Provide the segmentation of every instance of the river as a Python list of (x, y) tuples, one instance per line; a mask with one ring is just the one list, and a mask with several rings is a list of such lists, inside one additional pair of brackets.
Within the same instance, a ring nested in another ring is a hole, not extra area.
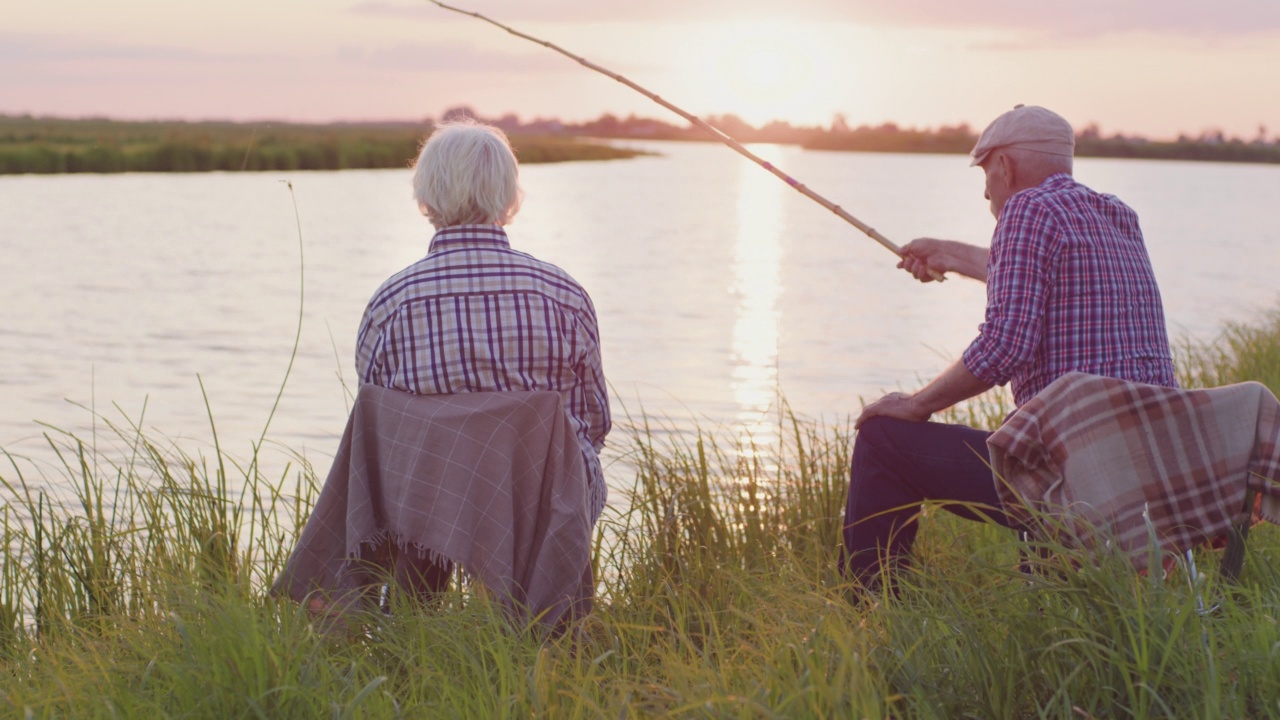
[[(424, 254), (433, 229), (413, 206), (408, 170), (328, 172), (0, 176), (0, 249), (8, 260), (0, 271), (0, 443), (29, 477), (61, 477), (42, 435), (70, 431), (107, 454), (124, 451), (106, 425), (142, 424), (153, 436), (207, 453), (212, 446), (210, 414), (221, 446), (234, 457), (246, 457), (262, 432), (286, 372), (302, 312), (297, 355), (267, 435), (266, 453), (280, 466), (303, 455), (324, 475), (345, 423), (353, 382), (354, 334), (364, 305), (381, 280)], [(915, 388), (960, 355), (981, 320), (985, 287), (963, 278), (922, 286), (897, 268), (893, 254), (763, 170), (716, 143), (629, 143), (660, 154), (632, 160), (523, 166), (524, 207), (508, 230), (514, 246), (562, 266), (589, 289), (600, 319), (605, 367), (619, 424), (642, 413), (670, 432), (724, 429), (765, 442), (773, 435), (778, 397), (803, 416), (839, 421), (885, 390)], [(1174, 339), (1212, 340), (1226, 322), (1247, 322), (1277, 305), (1275, 269), (1280, 266), (1280, 166), (1080, 159), (1075, 175), (1093, 188), (1119, 195), (1140, 214)], [(783, 146), (754, 146), (756, 152), (899, 243), (924, 235), (986, 243), (994, 224), (982, 195), (982, 174), (962, 156), (818, 152)]]

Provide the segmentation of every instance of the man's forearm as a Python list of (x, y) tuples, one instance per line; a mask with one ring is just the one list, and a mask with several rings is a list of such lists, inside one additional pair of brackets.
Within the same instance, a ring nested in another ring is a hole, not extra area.
[(956, 361), (926, 386), (912, 395), (912, 400), (922, 409), (931, 414), (942, 410), (980, 394), (994, 386), (978, 378), (960, 361)]
[(987, 277), (988, 248), (957, 241), (924, 237), (915, 239), (901, 249), (902, 258), (897, 267), (905, 269), (922, 282), (931, 282), (937, 279), (938, 273), (953, 272), (985, 282)]
[(953, 241), (948, 249), (953, 271), (962, 275), (985, 282), (987, 278), (987, 266), (990, 252), (989, 248)]
[(897, 392), (891, 393), (864, 407), (861, 413), (855, 421), (855, 428), (860, 428), (867, 419), (878, 416), (889, 417), (918, 422), (926, 421), (934, 413), (986, 391), (992, 386), (974, 376), (961, 361), (957, 361), (923, 389), (912, 394)]

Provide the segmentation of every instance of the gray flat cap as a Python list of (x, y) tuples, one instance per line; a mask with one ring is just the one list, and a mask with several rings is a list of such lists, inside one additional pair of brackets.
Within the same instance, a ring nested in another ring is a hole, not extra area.
[(1072, 127), (1063, 117), (1042, 107), (1020, 104), (997, 118), (984, 130), (970, 154), (972, 167), (981, 164), (992, 150), (1004, 147), (1016, 147), (1054, 155), (1071, 157), (1074, 152), (1075, 139)]

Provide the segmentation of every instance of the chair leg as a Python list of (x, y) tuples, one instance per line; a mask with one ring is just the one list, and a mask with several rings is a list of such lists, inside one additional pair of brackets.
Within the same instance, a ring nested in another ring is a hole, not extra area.
[(453, 565), (447, 561), (435, 562), (425, 557), (420, 557), (411, 549), (394, 548), (392, 555), (393, 576), (396, 586), (406, 592), (417, 601), (427, 607), (433, 607), (440, 603), (442, 593), (447, 589), (452, 575)]
[(1255, 500), (1255, 493), (1254, 489), (1249, 489), (1246, 494), (1244, 507), (1240, 515), (1232, 524), (1228, 532), (1227, 546), (1224, 551), (1220, 568), (1220, 575), (1229, 582), (1233, 583), (1237, 582), (1242, 571), (1247, 538), (1253, 519), (1253, 508)]

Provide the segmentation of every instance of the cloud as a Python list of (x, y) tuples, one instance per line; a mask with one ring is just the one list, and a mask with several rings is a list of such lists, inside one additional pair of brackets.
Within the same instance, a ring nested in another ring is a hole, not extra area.
[(338, 67), (354, 73), (374, 71), (423, 73), (440, 72), (464, 76), (498, 75), (513, 76), (577, 71), (577, 66), (571, 59), (536, 49), (520, 52), (491, 51), (456, 42), (444, 43), (419, 42), (411, 43), (350, 45), (336, 49), (303, 54), (210, 51), (183, 47), (143, 45), (103, 41), (75, 42), (62, 37), (0, 32), (0, 65), (25, 70), (11, 79), (15, 82), (36, 78), (37, 69), (67, 77), (73, 72), (88, 76), (143, 72), (142, 67), (161, 75), (180, 67), (186, 72), (202, 66), (206, 73), (231, 75), (249, 67), (265, 72), (269, 68), (296, 72), (317, 64), (335, 71)]
[(125, 44), (102, 42), (71, 41), (60, 37), (25, 34), (0, 33), (0, 62), (22, 65), (96, 62), (103, 63), (126, 62), (181, 63), (236, 62), (259, 62), (269, 56), (262, 54), (218, 54), (182, 47)]
[[(539, 2), (524, 0), (449, 0), (446, 4), (470, 13), (477, 13), (502, 24), (525, 22), (587, 22), (649, 20), (677, 20), (700, 14), (687, 10), (688, 3), (665, 0), (643, 0), (625, 3), (576, 0), (543, 0)], [(463, 15), (441, 8), (429, 0), (364, 0), (349, 7), (351, 12), (359, 15), (408, 19), (426, 22), (454, 22), (467, 20)], [(719, 4), (721, 0), (712, 0), (712, 4)]]
[(510, 53), (485, 51), (463, 44), (420, 43), (371, 48), (345, 47), (338, 51), (338, 58), (341, 62), (387, 69), (412, 70), (446, 70), (452, 74), (483, 74), (487, 73), (522, 74), (544, 73), (573, 70), (575, 65), (571, 60), (546, 53)]
[(1162, 0), (1155, 2), (1132, 0), (1074, 0), (1070, 3), (1027, 0), (972, 0), (962, 3), (945, 0), (895, 0), (895, 2), (860, 5), (849, 11), (861, 19), (896, 24), (949, 27), (962, 26), (984, 26), (1031, 31), (1051, 36), (1091, 37), (1139, 32), (1175, 36), (1246, 35), (1280, 30), (1280, 4), (1274, 0), (1233, 0), (1229, 3), (1200, 0)]
[[(446, 4), (468, 13), (476, 13), (490, 20), (507, 25), (535, 22), (566, 23), (644, 22), (651, 23), (748, 19), (755, 16), (777, 18), (779, 5), (773, 0), (641, 0), (537, 0), (444, 0)], [(362, 0), (350, 6), (349, 11), (355, 14), (377, 17), (390, 17), (431, 22), (475, 22), (458, 13), (439, 7), (430, 0)], [(802, 4), (814, 6), (817, 11), (828, 3), (824, 0), (802, 0)], [(816, 19), (819, 14), (803, 19)]]
[[(841, 22), (917, 27), (983, 27), (1027, 31), (1050, 36), (1087, 37), (1140, 32), (1179, 36), (1247, 35), (1280, 30), (1280, 2), (1273, 0), (1089, 0), (1054, 2), (1047, 0), (865, 0), (788, 0), (784, 7), (788, 21)], [(630, 0), (539, 0), (450, 0), (446, 3), (505, 24), (529, 22), (637, 22), (742, 20), (778, 18), (778, 0)], [(405, 18), (429, 22), (448, 22), (466, 19), (424, 0), (363, 0), (349, 7), (351, 12), (362, 15)]]

